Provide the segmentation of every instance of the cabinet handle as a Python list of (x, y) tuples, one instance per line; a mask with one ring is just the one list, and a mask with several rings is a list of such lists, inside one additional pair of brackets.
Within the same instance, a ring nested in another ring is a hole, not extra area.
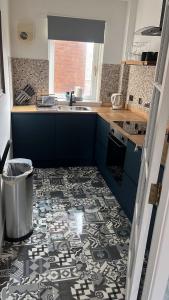
[(120, 141), (115, 140), (115, 138), (111, 135), (109, 135), (108, 139), (109, 137), (109, 141), (110, 140), (119, 148), (125, 148), (125, 146), (121, 143), (120, 142)]

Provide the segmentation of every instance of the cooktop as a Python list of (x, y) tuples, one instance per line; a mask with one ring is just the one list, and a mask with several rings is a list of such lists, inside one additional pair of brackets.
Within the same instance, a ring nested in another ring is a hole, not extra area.
[(146, 122), (136, 121), (114, 121), (114, 123), (121, 127), (123, 130), (132, 135), (145, 135), (146, 131), (147, 124)]

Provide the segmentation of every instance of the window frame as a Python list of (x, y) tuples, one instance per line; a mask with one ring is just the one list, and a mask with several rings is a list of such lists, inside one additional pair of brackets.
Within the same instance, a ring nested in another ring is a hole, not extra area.
[(1, 10), (0, 13), (0, 96), (4, 94), (5, 94), (5, 82), (4, 67), (3, 51), (3, 45), (2, 30), (2, 19)]
[[(102, 60), (103, 62), (103, 44), (96, 44), (95, 42), (94, 47), (93, 55), (92, 72), (92, 80), (91, 78), (92, 94), (89, 96), (84, 96), (83, 101), (87, 100), (90, 101), (98, 102), (99, 100), (99, 90), (101, 82)], [(54, 44), (55, 40), (48, 40), (48, 47), (49, 67), (49, 92), (50, 94), (54, 94), (59, 98), (64, 100), (65, 98), (65, 94), (63, 93), (55, 93), (54, 90), (54, 65), (55, 67), (54, 60)]]

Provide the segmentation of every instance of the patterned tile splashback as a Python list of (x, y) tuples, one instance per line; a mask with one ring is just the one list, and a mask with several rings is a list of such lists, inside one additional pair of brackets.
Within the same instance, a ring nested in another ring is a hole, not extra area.
[(120, 70), (120, 64), (103, 64), (102, 73), (101, 85), (100, 96), (100, 101), (105, 102), (110, 102), (111, 94), (113, 93), (117, 93), (118, 91), (119, 84)]
[[(48, 60), (35, 59), (19, 58), (12, 58), (12, 75), (13, 83), (14, 99), (15, 99), (16, 92), (21, 89), (25, 87), (29, 83), (34, 89), (36, 93), (32, 98), (30, 102), (31, 102), (31, 104), (35, 103), (37, 94), (44, 94), (48, 93), (49, 87), (49, 64)], [(15, 104), (15, 100), (14, 100), (14, 104)]]
[[(155, 72), (155, 66), (132, 66), (116, 64), (103, 64), (102, 73), (100, 96), (100, 100), (105, 104), (110, 102), (111, 94), (116, 92), (122, 93), (124, 103), (126, 101), (132, 106), (140, 109), (146, 111), (150, 110), (144, 106), (145, 102), (151, 102), (152, 93), (153, 87), (153, 83)], [(36, 95), (38, 94), (47, 94), (49, 89), (49, 61), (47, 60), (34, 59), (20, 58), (12, 58), (12, 73), (13, 83), (14, 99), (17, 91), (23, 88), (28, 84), (32, 85), (36, 93), (37, 94), (31, 98), (30, 104), (34, 104), (36, 100)], [(128, 101), (129, 95), (133, 95), (133, 101)], [(139, 98), (141, 98), (141, 105), (139, 102)], [(14, 102), (15, 105), (15, 99)]]
[(144, 106), (146, 102), (150, 102), (151, 103), (152, 94), (153, 90), (153, 84), (155, 73), (155, 66), (132, 66), (134, 65), (130, 66), (129, 77), (128, 83), (127, 100), (129, 100), (129, 95), (133, 95), (133, 101), (128, 101), (129, 104), (138, 108), (145, 111), (149, 111), (149, 108), (148, 108)]
[(129, 67), (130, 69), (129, 65), (122, 64), (120, 69), (120, 73), (119, 82), (118, 92), (122, 94), (122, 97), (124, 104), (127, 98), (128, 83), (129, 79)]

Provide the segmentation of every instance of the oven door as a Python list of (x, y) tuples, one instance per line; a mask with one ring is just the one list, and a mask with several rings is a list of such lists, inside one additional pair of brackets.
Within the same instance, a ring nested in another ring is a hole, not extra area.
[(122, 180), (124, 165), (126, 149), (126, 145), (124, 144), (110, 132), (109, 134), (108, 141), (108, 145), (107, 162), (107, 166), (111, 169), (112, 173), (114, 179), (119, 182)]

